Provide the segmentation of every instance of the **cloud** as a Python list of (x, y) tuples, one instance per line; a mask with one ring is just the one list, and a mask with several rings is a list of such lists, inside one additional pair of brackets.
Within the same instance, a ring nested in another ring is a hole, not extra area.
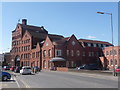
[(93, 36), (90, 35), (86, 37), (89, 39), (95, 39), (97, 37)]

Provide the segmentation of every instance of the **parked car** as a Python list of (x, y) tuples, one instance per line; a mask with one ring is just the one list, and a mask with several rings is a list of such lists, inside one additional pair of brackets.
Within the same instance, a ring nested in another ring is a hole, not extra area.
[(13, 66), (9, 69), (12, 71), (14, 71), (16, 67), (14, 66)]
[(20, 69), (20, 74), (31, 74), (32, 72), (31, 67), (27, 66), (23, 66), (21, 70)]
[(16, 66), (15, 70), (13, 71), (16, 73), (20, 73), (21, 67), (20, 66)]
[(98, 64), (94, 63), (93, 64), (89, 64), (85, 66), (85, 69), (90, 70), (101, 70), (101, 69)]
[(120, 66), (118, 66), (115, 70), (115, 75), (117, 76), (120, 72)]
[(10, 70), (10, 67), (8, 66), (4, 66), (3, 69), (6, 70)]
[(77, 67), (77, 70), (83, 69), (90, 70), (100, 70), (101, 69), (98, 64), (94, 63), (92, 64), (85, 64), (81, 66)]
[(76, 68), (77, 70), (84, 69), (86, 65), (84, 65), (86, 64), (82, 65)]
[(4, 72), (0, 71), (0, 79), (3, 81), (8, 81), (6, 80), (11, 79), (11, 74), (7, 72)]

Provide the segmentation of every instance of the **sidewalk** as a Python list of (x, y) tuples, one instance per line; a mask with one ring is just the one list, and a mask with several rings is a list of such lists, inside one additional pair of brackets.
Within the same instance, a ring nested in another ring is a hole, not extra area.
[(83, 73), (94, 74), (105, 75), (109, 76), (107, 75), (112, 76), (113, 76), (113, 71), (111, 70), (81, 70), (69, 69), (69, 72), (72, 72)]

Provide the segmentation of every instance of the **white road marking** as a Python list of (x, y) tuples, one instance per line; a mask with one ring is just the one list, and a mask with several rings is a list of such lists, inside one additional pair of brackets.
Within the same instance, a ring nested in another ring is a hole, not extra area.
[(19, 89), (21, 90), (20, 87), (20, 86), (16, 78), (14, 76), (14, 80), (15, 80), (17, 84)]
[(30, 86), (22, 80), (18, 79), (27, 87), (25, 88), (30, 88)]

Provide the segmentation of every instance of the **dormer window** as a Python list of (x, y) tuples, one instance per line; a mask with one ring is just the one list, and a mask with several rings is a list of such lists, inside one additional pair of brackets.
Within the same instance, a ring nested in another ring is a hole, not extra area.
[(98, 45), (94, 44), (92, 45), (95, 47)]
[(99, 47), (101, 47), (101, 44), (98, 44)]
[(91, 47), (91, 45), (92, 44), (88, 43), (88, 47)]

